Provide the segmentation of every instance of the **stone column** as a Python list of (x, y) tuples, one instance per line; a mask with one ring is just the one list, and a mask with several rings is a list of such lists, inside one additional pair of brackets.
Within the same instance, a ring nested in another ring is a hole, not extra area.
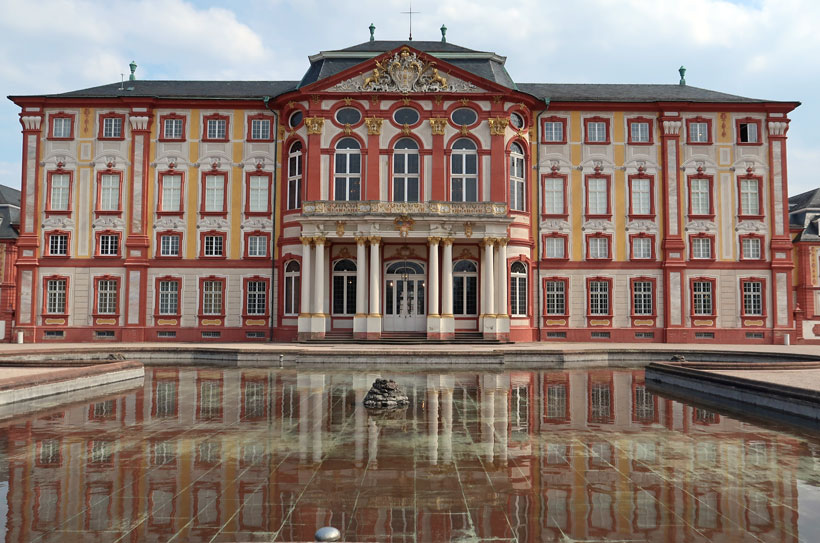
[(300, 302), (300, 311), (298, 319), (298, 335), (300, 340), (309, 339), (311, 314), (312, 308), (311, 288), (312, 280), (312, 238), (306, 237), (301, 238), (302, 246), (302, 256), (300, 278), (301, 285)]
[(507, 240), (502, 238), (496, 241), (495, 249), (497, 253), (496, 262), (495, 275), (494, 279), (498, 287), (496, 294), (495, 306), (498, 317), (508, 317), (508, 293), (507, 260)]
[(381, 276), (380, 243), (382, 238), (375, 236), (369, 237), (370, 245), (370, 312), (367, 318), (367, 339), (378, 339), (381, 335), (381, 313), (380, 296)]
[(442, 321), (441, 325), (442, 339), (449, 339), (454, 337), (455, 327), (453, 312), (453, 258), (452, 254), (453, 244), (453, 238), (444, 238), (442, 241), (443, 247), (442, 270)]
[(427, 406), (426, 406), (428, 426), (428, 452), (430, 465), (438, 465), (439, 425), (439, 391), (435, 388), (427, 388)]
[(452, 451), (453, 447), (452, 440), (453, 414), (453, 389), (450, 387), (442, 389), (441, 394), (442, 436), (442, 459), (444, 463), (448, 464), (452, 462)]
[(325, 254), (325, 238), (321, 237), (314, 238), (315, 250), (315, 263), (313, 281), (313, 298), (311, 321), (311, 336), (315, 339), (320, 339), (324, 338), (326, 327), (326, 316), (324, 312), (325, 298), (326, 263)]
[(439, 264), (438, 253), (440, 238), (436, 237), (428, 237), (429, 247), (429, 263), (428, 286), (428, 317), (439, 317)]
[(494, 240), (487, 238), (484, 241), (484, 273), (483, 280), (485, 288), (484, 290), (486, 299), (485, 308), (486, 313), (485, 317), (494, 318), (496, 311), (495, 307), (494, 270), (494, 261), (493, 257), (494, 249)]
[(356, 264), (357, 268), (356, 311), (354, 318), (354, 325), (353, 329), (354, 337), (363, 339), (366, 335), (366, 320), (368, 311), (367, 302), (367, 291), (366, 287), (367, 283), (367, 237), (356, 237), (357, 249), (357, 259)]

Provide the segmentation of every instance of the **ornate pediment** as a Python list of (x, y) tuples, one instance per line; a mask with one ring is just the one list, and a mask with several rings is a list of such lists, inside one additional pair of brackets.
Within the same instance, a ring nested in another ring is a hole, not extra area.
[(390, 58), (380, 61), (376, 61), (372, 70), (338, 83), (326, 90), (333, 92), (398, 92), (403, 93), (426, 92), (486, 92), (472, 83), (447, 74), (440, 73), (434, 61), (429, 61), (419, 57), (417, 53), (404, 46)]

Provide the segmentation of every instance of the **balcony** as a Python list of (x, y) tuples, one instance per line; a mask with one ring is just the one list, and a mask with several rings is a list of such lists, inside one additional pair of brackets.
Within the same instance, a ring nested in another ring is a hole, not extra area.
[(495, 202), (399, 202), (377, 201), (311, 201), (303, 202), (302, 213), (304, 217), (373, 216), (449, 217), (454, 218), (462, 217), (479, 218), (496, 218), (507, 217), (507, 204)]

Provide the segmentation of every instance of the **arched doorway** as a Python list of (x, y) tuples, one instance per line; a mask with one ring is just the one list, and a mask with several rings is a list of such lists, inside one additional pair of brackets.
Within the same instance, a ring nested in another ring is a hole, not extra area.
[(400, 261), (387, 264), (385, 275), (383, 330), (387, 332), (421, 332), (426, 330), (425, 268), (423, 264), (411, 261)]

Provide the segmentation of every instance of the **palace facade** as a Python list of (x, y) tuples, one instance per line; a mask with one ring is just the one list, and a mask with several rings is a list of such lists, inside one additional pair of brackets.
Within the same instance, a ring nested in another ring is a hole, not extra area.
[(371, 41), (345, 49), (317, 53), (300, 81), (140, 81), (129, 81), (54, 95), (13, 97), (23, 126), (22, 211), (18, 246), (16, 324), (27, 340), (217, 341), (376, 338), (398, 334), (445, 340), (461, 337), (519, 341), (780, 342), (794, 332), (793, 265), (787, 203), (786, 135), (790, 112), (799, 104), (746, 98), (688, 86), (684, 80), (672, 85), (516, 84), (504, 68), (505, 57), (449, 44), (443, 34), (441, 42)]

